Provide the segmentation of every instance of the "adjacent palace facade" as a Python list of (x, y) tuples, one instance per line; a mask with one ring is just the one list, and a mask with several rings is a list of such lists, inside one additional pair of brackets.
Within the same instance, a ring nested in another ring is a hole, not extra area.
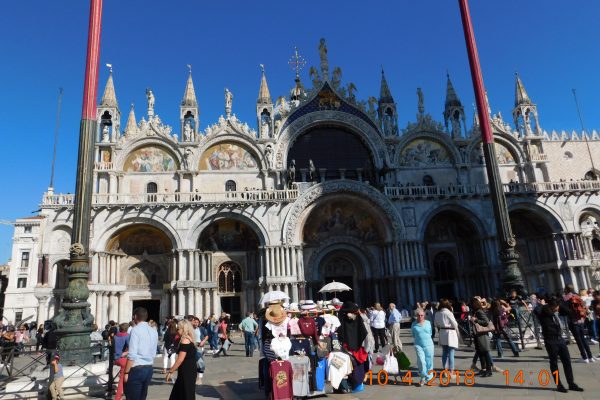
[[(109, 320), (128, 321), (134, 306), (146, 306), (154, 319), (189, 314), (203, 316), (227, 310), (237, 321), (245, 311), (256, 310), (260, 297), (269, 290), (285, 290), (293, 301), (322, 298), (318, 291), (323, 284), (334, 280), (348, 284), (354, 290), (337, 296), (354, 298), (360, 304), (393, 301), (407, 306), (421, 300), (497, 293), (500, 286), (500, 264), (477, 119), (468, 119), (448, 76), (444, 111), (440, 122), (426, 112), (422, 91), (416, 90), (417, 116), (403, 128), (399, 126), (396, 105), (382, 70), (380, 96), (358, 101), (353, 83), (342, 83), (340, 67), (330, 71), (322, 41), (320, 69), (310, 68), (311, 89), (305, 88), (298, 75), (289, 96), (272, 99), (263, 69), (256, 106), (257, 132), (233, 114), (233, 94), (225, 89), (225, 113), (214, 123), (200, 129), (200, 115), (190, 71), (180, 108), (181, 121), (176, 133), (161, 121), (154, 108), (154, 93), (148, 89), (146, 115), (138, 120), (132, 106), (123, 129), (111, 71), (98, 110), (99, 129), (95, 147), (94, 189), (91, 234), (90, 306), (100, 326)], [(568, 282), (579, 288), (597, 287), (600, 282), (600, 202), (599, 189), (600, 141), (597, 133), (549, 133), (541, 128), (536, 108), (517, 75), (514, 110), (509, 122), (499, 114), (491, 116), (497, 154), (527, 290), (557, 291)], [(68, 258), (74, 196), (54, 193), (51, 187), (43, 196), (40, 215), (16, 221), (4, 315), (9, 321), (49, 319), (58, 311), (66, 284), (64, 266)]]

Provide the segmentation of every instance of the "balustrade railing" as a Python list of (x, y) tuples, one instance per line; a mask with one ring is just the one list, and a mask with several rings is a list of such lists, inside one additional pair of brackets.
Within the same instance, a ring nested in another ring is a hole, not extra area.
[[(212, 193), (190, 192), (156, 193), (146, 193), (132, 194), (128, 193), (106, 194), (93, 194), (92, 205), (133, 205), (156, 204), (179, 204), (202, 203), (253, 203), (276, 202), (290, 202), (295, 200), (298, 196), (298, 189), (286, 189), (284, 190), (236, 191)], [(53, 194), (43, 196), (42, 206), (64, 206), (73, 204), (73, 194)]]
[(113, 163), (111, 162), (100, 161), (99, 163), (98, 161), (94, 163), (96, 171), (97, 170), (112, 170), (113, 168)]
[[(428, 198), (467, 197), (486, 195), (490, 194), (488, 184), (478, 184), (456, 185), (450, 184), (448, 185), (420, 186), (413, 186), (385, 187), (384, 191), (387, 196), (397, 199)], [(516, 183), (507, 183), (503, 184), (503, 189), (506, 195), (531, 194), (559, 193), (582, 192), (596, 192), (600, 191), (600, 181), (561, 181), (557, 182)]]

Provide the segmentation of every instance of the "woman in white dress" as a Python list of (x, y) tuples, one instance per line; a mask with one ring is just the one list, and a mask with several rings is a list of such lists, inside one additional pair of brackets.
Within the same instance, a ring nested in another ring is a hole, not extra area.
[(454, 358), (454, 354), (459, 345), (458, 330), (458, 324), (454, 316), (450, 301), (446, 299), (442, 299), (439, 304), (438, 310), (435, 314), (434, 324), (439, 329), (439, 343), (442, 347), (442, 361), (444, 369), (448, 369), (452, 375), (455, 365)]

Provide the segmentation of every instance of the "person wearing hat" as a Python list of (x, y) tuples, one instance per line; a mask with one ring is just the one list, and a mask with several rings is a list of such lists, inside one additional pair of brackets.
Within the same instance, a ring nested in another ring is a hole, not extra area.
[(338, 338), (343, 345), (345, 349), (352, 353), (354, 357), (351, 381), (353, 391), (358, 392), (364, 390), (363, 381), (365, 373), (364, 364), (368, 356), (365, 350), (362, 346), (364, 341), (367, 336), (367, 330), (359, 313), (359, 308), (357, 304), (351, 301), (347, 301), (342, 304), (339, 311), (340, 319), (340, 326), (338, 329)]
[(50, 392), (53, 400), (64, 399), (64, 394), (62, 386), (64, 381), (63, 367), (60, 363), (60, 355), (55, 355), (51, 362), (51, 366), (53, 373), (54, 377), (52, 382), (49, 387)]

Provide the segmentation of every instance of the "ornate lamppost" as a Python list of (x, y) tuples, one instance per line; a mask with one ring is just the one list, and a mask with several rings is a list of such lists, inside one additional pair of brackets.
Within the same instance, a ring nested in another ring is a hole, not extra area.
[(102, 0), (91, 0), (83, 102), (79, 144), (71, 242), (69, 264), (65, 267), (69, 283), (61, 306), (62, 310), (52, 319), (57, 326), (58, 346), (64, 363), (68, 365), (89, 363), (91, 359), (90, 338), (91, 326), (94, 318), (90, 311), (90, 305), (87, 301), (89, 294), (87, 283), (90, 269), (89, 254), (89, 241), (90, 231), (94, 143), (97, 132), (96, 111), (100, 42), (102, 7)]
[(503, 289), (508, 290), (514, 289), (521, 293), (524, 286), (523, 278), (518, 264), (519, 256), (515, 249), (516, 242), (511, 227), (507, 205), (499, 172), (496, 156), (494, 140), (488, 112), (488, 107), (473, 29), (467, 0), (459, 0), (460, 9), (471, 73), (476, 100), (486, 168), (489, 184), (490, 193), (500, 249), (499, 254), (503, 269), (502, 274), (502, 283)]

